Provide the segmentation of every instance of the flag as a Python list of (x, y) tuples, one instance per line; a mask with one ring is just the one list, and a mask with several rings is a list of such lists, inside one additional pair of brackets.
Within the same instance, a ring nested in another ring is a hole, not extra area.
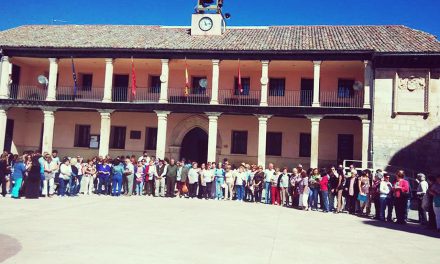
[(189, 96), (190, 87), (189, 83), (189, 79), (188, 68), (186, 57), (185, 59), (185, 83), (184, 94), (185, 96)]
[(131, 57), (132, 67), (132, 80), (131, 87), (132, 99), (135, 99), (136, 95), (136, 76), (134, 62), (133, 57)]
[(240, 94), (244, 94), (243, 93), (242, 78), (241, 77), (240, 60), (238, 60), (238, 61), (238, 89)]
[(71, 57), (72, 69), (73, 80), (74, 84), (73, 91), (73, 96), (72, 100), (75, 100), (77, 92), (77, 78), (74, 62), (73, 57)]

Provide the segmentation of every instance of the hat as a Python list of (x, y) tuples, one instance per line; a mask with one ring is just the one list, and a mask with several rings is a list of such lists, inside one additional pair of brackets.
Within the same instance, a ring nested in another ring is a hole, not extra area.
[(418, 173), (417, 176), (418, 178), (422, 179), (426, 179), (426, 175), (422, 173)]
[(384, 176), (382, 172), (377, 172), (375, 175), (377, 178), (382, 179), (384, 178)]

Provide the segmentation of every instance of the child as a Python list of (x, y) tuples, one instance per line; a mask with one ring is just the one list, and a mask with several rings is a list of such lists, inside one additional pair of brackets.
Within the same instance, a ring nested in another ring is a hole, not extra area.
[(145, 169), (142, 163), (143, 162), (138, 162), (135, 172), (136, 180), (136, 192), (138, 195), (142, 195), (143, 189), (143, 184), (145, 173)]

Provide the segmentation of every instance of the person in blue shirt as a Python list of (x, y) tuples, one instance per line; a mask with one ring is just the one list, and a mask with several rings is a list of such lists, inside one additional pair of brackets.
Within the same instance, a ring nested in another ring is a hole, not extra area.
[[(104, 159), (102, 163), (97, 165), (98, 177), (99, 181), (97, 193), (100, 195), (101, 194), (107, 195), (108, 193), (108, 182), (110, 177), (111, 167), (108, 163), (108, 159)], [(102, 188), (104, 185), (104, 191)]]
[(11, 193), (11, 197), (17, 199), (19, 199), (19, 191), (21, 187), (23, 179), (23, 176), (26, 171), (26, 167), (23, 161), (23, 157), (19, 157), (14, 165), (13, 169), (12, 180), (14, 184)]
[(113, 189), (112, 192), (112, 196), (120, 196), (122, 185), (123, 175), (124, 171), (124, 167), (120, 159), (115, 159), (114, 162), (112, 169), (113, 178), (112, 179), (112, 185)]

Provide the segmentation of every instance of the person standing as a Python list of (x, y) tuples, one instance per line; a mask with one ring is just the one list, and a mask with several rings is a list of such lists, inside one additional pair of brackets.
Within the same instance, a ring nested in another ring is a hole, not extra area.
[(2, 189), (1, 190), (1, 194), (4, 198), (5, 197), (7, 193), (7, 189), (6, 184), (7, 183), (6, 176), (8, 172), (8, 155), (7, 153), (3, 153), (0, 157), (0, 184)]
[(26, 179), (25, 197), (28, 199), (37, 199), (40, 197), (41, 193), (40, 189), (41, 181), (41, 172), (39, 159), (40, 157), (36, 155), (36, 156), (32, 157), (32, 164), (29, 170), (28, 171), (28, 176)]
[(271, 200), (271, 204), (274, 205), (278, 205), (281, 203), (280, 200), (279, 192), (278, 187), (278, 180), (281, 174), (279, 168), (276, 168), (274, 174), (272, 174), (271, 185), (271, 195), (270, 193)]
[(203, 173), (203, 181), (205, 184), (205, 188), (202, 198), (206, 198), (204, 199), (209, 200), (211, 197), (211, 191), (212, 183), (214, 176), (213, 172), (214, 172), (211, 168), (211, 164), (208, 163), (208, 167)]
[(224, 184), (225, 194), (224, 198), (225, 202), (227, 200), (232, 201), (233, 197), (233, 189), (235, 174), (236, 173), (235, 171), (231, 169), (231, 165), (227, 165), (226, 168), (224, 176)]
[(199, 177), (199, 170), (197, 162), (193, 162), (192, 164), (192, 168), (190, 169), (188, 173), (189, 187), (189, 197), (193, 199), (197, 196), (197, 188)]
[(401, 224), (406, 224), (405, 219), (405, 214), (409, 192), (409, 182), (404, 179), (405, 175), (403, 170), (399, 170), (396, 174), (396, 181), (393, 187), (394, 206), (395, 208), (396, 215), (397, 221), (396, 223)]
[(419, 183), (417, 189), (417, 197), (419, 201), (418, 205), (418, 209), (419, 221), (422, 225), (426, 225), (427, 223), (427, 214), (426, 210), (422, 207), (422, 202), (424, 197), (427, 193), (429, 187), (427, 182), (426, 180), (426, 176), (422, 173), (418, 173), (420, 174), (417, 174), (418, 181)]
[(263, 167), (260, 165), (259, 165), (256, 173), (255, 174), (253, 179), (254, 191), (255, 202), (257, 203), (261, 203), (262, 197), (261, 198), (263, 187), (264, 189), (264, 176)]
[(328, 213), (330, 211), (329, 206), (329, 193), (328, 189), (329, 179), (330, 176), (327, 173), (325, 169), (324, 168), (321, 172), (321, 178), (319, 182), (320, 186), (320, 191), (322, 199), (321, 202), (321, 209), (322, 209), (324, 213)]
[(146, 179), (147, 186), (146, 189), (147, 195), (150, 196), (154, 194), (155, 194), (154, 186), (155, 184), (155, 179), (158, 177), (157, 168), (155, 164), (153, 159), (151, 159), (147, 168), (148, 172), (148, 179)]
[(96, 167), (93, 161), (89, 159), (83, 168), (83, 176), (81, 184), (80, 193), (81, 193), (89, 195), (93, 192), (93, 184), (94, 178), (96, 174)]
[[(390, 178), (388, 174), (384, 172), (383, 180), (380, 181), (379, 189), (380, 209), (379, 220), (384, 221), (385, 221), (385, 212), (386, 208), (388, 208), (388, 212), (386, 220), (390, 222), (392, 221), (392, 212), (393, 208), (392, 203), (392, 185), (389, 180)], [(378, 177), (380, 178), (381, 175), (379, 173)]]
[(128, 187), (126, 194), (128, 196), (132, 196), (133, 191), (134, 177), (134, 166), (131, 161), (131, 159), (126, 158), (125, 161), (125, 168), (124, 175), (125, 175), (127, 179), (127, 183)]
[(13, 171), (12, 175), (11, 180), (13, 183), (12, 191), (11, 192), (11, 197), (16, 199), (20, 199), (19, 192), (20, 194), (20, 189), (22, 185), (23, 178), (26, 172), (26, 164), (25, 166), (23, 157), (18, 157), (13, 167)]
[(330, 186), (329, 195), (329, 211), (331, 212), (335, 212), (335, 198), (337, 199), (338, 190), (339, 178), (338, 172), (337, 172), (335, 167), (333, 165), (330, 169), (329, 176), (329, 188)]
[(64, 197), (65, 195), (67, 186), (70, 181), (70, 179), (72, 176), (72, 168), (70, 164), (70, 160), (67, 157), (63, 158), (63, 162), (60, 167), (59, 184), (58, 196)]
[[(108, 161), (107, 159), (103, 159), (101, 164), (98, 163), (97, 169), (98, 175), (98, 179), (99, 181), (97, 193), (100, 195), (102, 194), (107, 195), (108, 191), (108, 183), (110, 176), (111, 168), (108, 163)], [(104, 186), (104, 191), (103, 189)]]
[(368, 207), (370, 195), (369, 197), (370, 183), (370, 181), (367, 173), (366, 172), (362, 172), (361, 176), (358, 182), (359, 193), (358, 197), (357, 197), (360, 203), (359, 214), (359, 215), (364, 216), (368, 216), (369, 212), (368, 208), (366, 212), (364, 212), (364, 209)]
[(304, 210), (310, 210), (309, 206), (308, 208), (309, 187), (309, 180), (307, 172), (303, 170), (300, 175), (301, 175), (301, 180), (298, 184), (298, 191), (300, 195), (299, 198), (299, 207), (300, 207)]
[(167, 190), (166, 193), (167, 197), (174, 198), (175, 196), (175, 191), (177, 175), (178, 167), (176, 164), (174, 159), (171, 159), (167, 169), (166, 176), (167, 183), (166, 181)]
[[(229, 172), (230, 170), (227, 165), (223, 170), (221, 162), (219, 162), (217, 168), (214, 168), (214, 173), (216, 189), (216, 200), (220, 200), (225, 199), (226, 201), (227, 197), (226, 188), (227, 188), (225, 184), (225, 178), (228, 170)], [(223, 188), (226, 187), (225, 189), (225, 198), (223, 195)], [(232, 177), (232, 174), (229, 175)], [(215, 164), (212, 165), (215, 166)]]
[(440, 232), (440, 175), (437, 175), (434, 182), (429, 189), (428, 192), (433, 198), (433, 203), (432, 203), (436, 221), (436, 227), (438, 232)]
[(155, 179), (155, 197), (165, 197), (165, 191), (166, 185), (165, 187), (166, 175), (167, 172), (166, 167), (166, 161), (164, 160), (159, 160), (159, 164), (157, 167), (157, 176)]
[(337, 214), (343, 211), (343, 207), (344, 203), (343, 202), (344, 190), (346, 182), (346, 178), (345, 178), (343, 170), (340, 168), (339, 167), (337, 171), (338, 175), (338, 184), (336, 190), (337, 188), (337, 208), (335, 212)]
[(123, 175), (125, 171), (124, 167), (122, 163), (119, 158), (117, 158), (113, 161), (112, 172), (113, 175), (112, 180), (112, 196), (120, 196), (121, 192), (123, 179)]
[(269, 163), (268, 165), (268, 169), (265, 170), (265, 184), (264, 188), (265, 192), (265, 202), (266, 204), (270, 204), (271, 202), (271, 196), (270, 198), (271, 192), (271, 186), (272, 186), (271, 182), (274, 176), (275, 172), (273, 163)]
[(142, 163), (142, 161), (138, 161), (140, 162), (137, 162), (137, 165), (135, 169), (135, 176), (136, 194), (139, 195), (139, 196), (143, 194), (143, 189), (145, 174), (145, 169)]
[(346, 199), (346, 209), (348, 210), (349, 214), (355, 214), (356, 206), (356, 201), (357, 195), (359, 192), (359, 188), (357, 182), (357, 173), (355, 169), (352, 169), (351, 171), (347, 173), (347, 178), (345, 182), (344, 190)]
[(288, 196), (289, 197), (288, 191), (289, 183), (289, 176), (287, 172), (289, 170), (285, 167), (283, 170), (282, 174), (279, 176), (281, 177), (280, 182), (280, 190), (281, 202), (280, 206), (284, 206), (287, 207), (289, 202)]
[(43, 196), (45, 196), (52, 197), (54, 193), (54, 184), (55, 174), (58, 170), (58, 166), (56, 162), (53, 161), (51, 155), (47, 154), (45, 157), (44, 166), (44, 171), (45, 179), (43, 185)]
[(247, 177), (246, 176), (245, 167), (241, 165), (238, 170), (235, 177), (235, 185), (237, 197), (237, 201), (242, 202), (243, 202), (244, 194), (244, 188), (243, 184), (246, 180)]
[(312, 211), (314, 211), (318, 210), (318, 197), (319, 193), (321, 176), (318, 169), (316, 168), (315, 167), (312, 171), (309, 181), (309, 186), (310, 190), (309, 197), (309, 207), (310, 207)]

